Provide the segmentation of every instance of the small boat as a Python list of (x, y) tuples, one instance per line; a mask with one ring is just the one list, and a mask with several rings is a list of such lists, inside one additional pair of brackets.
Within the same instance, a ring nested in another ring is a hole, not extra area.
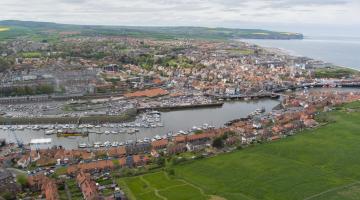
[(116, 147), (120, 144), (118, 142), (114, 142), (111, 144), (112, 147)]
[(208, 129), (209, 127), (210, 126), (206, 123), (205, 122), (202, 126), (202, 129)]
[(143, 141), (147, 143), (150, 142), (150, 139), (145, 137), (143, 140)]
[(110, 131), (106, 131), (104, 132), (106, 135), (110, 134)]
[(119, 129), (118, 133), (119, 132), (121, 134), (125, 133), (127, 132), (123, 129)]
[(132, 128), (130, 129), (128, 129), (128, 134), (132, 134), (136, 133), (136, 130)]
[(106, 147), (107, 147), (111, 146), (111, 142), (107, 141), (106, 142), (105, 141), (103, 145)]
[(133, 144), (135, 142), (132, 140), (127, 140), (125, 144), (128, 145), (129, 144)]
[(95, 147), (93, 148), (99, 148), (101, 144), (101, 142), (94, 142), (93, 146)]
[(45, 135), (51, 135), (55, 133), (55, 130), (51, 129), (46, 131), (45, 130)]
[(89, 132), (86, 131), (84, 132), (72, 130), (67, 130), (60, 132), (58, 130), (57, 136), (60, 137), (65, 137), (76, 136), (80, 136), (85, 137), (89, 135)]
[(158, 111), (152, 111), (148, 113), (151, 115), (160, 115), (162, 114)]
[(77, 146), (79, 146), (79, 148), (86, 148), (88, 145), (85, 143), (81, 143)]
[(260, 114), (260, 113), (264, 113), (265, 112), (265, 108), (263, 106), (260, 110), (259, 108), (255, 110), (255, 113)]

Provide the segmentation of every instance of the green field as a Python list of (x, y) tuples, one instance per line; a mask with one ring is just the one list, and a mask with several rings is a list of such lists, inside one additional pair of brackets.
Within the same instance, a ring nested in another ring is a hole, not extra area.
[(0, 25), (0, 32), (3, 32), (11, 30), (9, 29), (11, 28), (5, 27), (1, 27)]
[(357, 75), (360, 73), (357, 71), (352, 69), (346, 68), (336, 67), (332, 67), (334, 68), (319, 68), (315, 70), (315, 77), (318, 78), (338, 78), (349, 77), (353, 75)]
[[(0, 34), (0, 39), (12, 39), (21, 36), (29, 36), (35, 39), (46, 38), (46, 40), (53, 40), (57, 41), (58, 35), (57, 33), (64, 31), (73, 31), (80, 32), (84, 36), (96, 36), (100, 35), (107, 36), (120, 36), (125, 35), (140, 38), (153, 38), (163, 40), (181, 38), (185, 38), (217, 40), (222, 40), (242, 38), (255, 39), (303, 39), (303, 35), (296, 33), (286, 33), (257, 29), (241, 29), (219, 28), (193, 27), (152, 27), (146, 26), (142, 27), (134, 26), (96, 26), (74, 25), (60, 24), (44, 22), (19, 21), (13, 20), (6, 20), (4, 21), (0, 21), (0, 26), (5, 27), (10, 27), (11, 29), (8, 34)], [(54, 34), (48, 34), (48, 30), (56, 31)]]
[[(360, 199), (360, 162), (360, 111), (360, 101), (346, 106), (354, 109), (352, 113), (344, 109), (325, 114), (325, 118), (330, 118), (335, 121), (325, 126), (312, 130), (305, 131), (301, 134), (279, 141), (255, 146), (231, 153), (193, 162), (189, 164), (175, 166), (175, 175), (193, 186), (192, 190), (174, 187), (170, 190), (171, 185), (178, 185), (172, 179), (171, 183), (161, 184), (162, 179), (168, 181), (162, 174), (151, 174), (152, 180), (150, 185), (141, 182), (141, 177), (122, 179), (123, 186), (138, 199), (183, 199), (184, 190), (194, 195), (199, 194), (194, 188), (199, 187), (207, 196), (214, 195), (230, 200), (253, 199), (281, 200), (312, 199), (332, 199), (351, 200)], [(164, 198), (156, 198), (153, 187), (160, 191), (165, 190), (162, 194)], [(145, 194), (150, 196), (140, 196)], [(202, 199), (199, 197), (193, 199)]]
[(204, 200), (208, 199), (207, 195), (203, 194), (201, 189), (198, 188), (183, 180), (178, 179), (174, 178), (170, 178), (166, 173), (162, 172), (158, 172), (140, 176), (125, 178), (119, 180), (119, 185), (127, 189), (126, 191), (128, 196), (129, 196), (133, 199), (142, 200), (157, 200), (166, 199), (189, 200)]
[(22, 56), (26, 58), (40, 58), (41, 57), (41, 53), (39, 52), (26, 52), (22, 53)]

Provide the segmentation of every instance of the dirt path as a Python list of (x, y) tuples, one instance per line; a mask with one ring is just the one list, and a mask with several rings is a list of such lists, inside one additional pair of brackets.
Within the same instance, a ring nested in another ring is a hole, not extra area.
[(156, 196), (161, 199), (165, 200), (169, 200), (167, 198), (159, 194), (159, 190), (151, 186), (151, 185), (148, 181), (143, 178), (143, 176), (141, 176), (139, 177), (142, 182), (143, 180), (143, 182), (154, 190), (155, 196)]
[(184, 183), (189, 185), (199, 190), (202, 195), (204, 196), (208, 196), (204, 191), (203, 189), (187, 181), (183, 179), (178, 179), (183, 182), (184, 182)]

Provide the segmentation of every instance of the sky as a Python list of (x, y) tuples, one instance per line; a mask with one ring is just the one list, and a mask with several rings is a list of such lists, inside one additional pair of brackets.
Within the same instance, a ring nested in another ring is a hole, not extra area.
[(340, 35), (347, 35), (351, 33), (358, 35), (360, 34), (360, 0), (26, 0), (0, 0), (0, 20), (9, 20), (43, 21), (72, 24), (105, 25), (155, 26), (196, 26), (219, 27), (242, 28), (261, 28), (273, 30), (290, 31), (314, 34), (325, 34), (330, 33)]

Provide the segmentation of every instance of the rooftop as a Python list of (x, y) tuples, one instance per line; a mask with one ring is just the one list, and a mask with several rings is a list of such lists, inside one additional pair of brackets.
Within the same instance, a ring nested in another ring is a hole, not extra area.
[(30, 144), (42, 144), (51, 143), (52, 142), (52, 138), (40, 138), (38, 139), (31, 139)]

